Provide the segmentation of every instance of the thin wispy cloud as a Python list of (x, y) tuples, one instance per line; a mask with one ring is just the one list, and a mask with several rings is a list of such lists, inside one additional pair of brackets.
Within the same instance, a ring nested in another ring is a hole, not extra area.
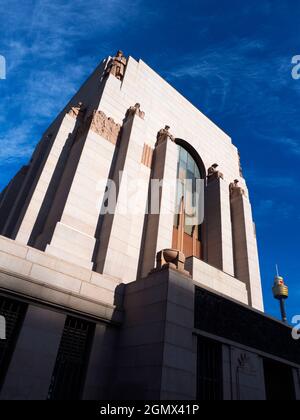
[(300, 156), (300, 138), (296, 140), (297, 139), (285, 138), (280, 138), (282, 139), (278, 139), (277, 142), (285, 147), (288, 152), (290, 152), (295, 155)]
[(26, 123), (21, 124), (15, 128), (9, 129), (4, 137), (0, 137), (0, 142), (1, 146), (0, 151), (0, 159), (1, 163), (10, 163), (16, 162), (20, 159), (27, 158), (33, 151), (33, 146), (29, 140), (29, 139), (32, 134), (32, 123), (28, 123), (24, 122)]
[[(255, 132), (255, 135), (260, 139), (269, 144), (280, 148), (281, 152), (286, 155), (290, 155), (296, 157), (300, 157), (300, 137), (291, 138), (287, 137), (283, 134), (284, 128), (282, 128), (275, 136), (274, 133), (270, 132), (269, 133)], [(286, 131), (287, 131), (289, 127), (286, 127)]]
[[(175, 62), (171, 71), (166, 70), (165, 74), (170, 81), (193, 79), (194, 83), (198, 83), (195, 88), (207, 99), (203, 105), (215, 112), (232, 114), (238, 111), (240, 115), (256, 116), (261, 115), (261, 110), (252, 105), (259, 100), (267, 101), (267, 106), (264, 110), (264, 115), (268, 113), (269, 107), (276, 105), (277, 99), (274, 94), (274, 89), (284, 89), (290, 83), (290, 57), (278, 56), (269, 56), (271, 45), (258, 39), (233, 39), (222, 43), (186, 56), (182, 56)], [(242, 101), (242, 97), (247, 97), (247, 102)], [(268, 97), (264, 95), (269, 92)]]
[[(1, 40), (1, 54), (5, 55), (7, 62), (7, 83), (1, 85), (0, 118), (0, 132), (1, 158), (8, 161), (29, 158), (31, 151), (39, 139), (37, 127), (46, 127), (80, 86), (104, 56), (112, 52), (110, 44), (110, 31), (114, 30), (118, 32), (138, 15), (140, 0), (117, 0), (103, 1), (82, 0), (72, 1), (46, 0), (40, 1), (26, 0), (21, 7), (19, 2), (11, 1), (9, 6), (1, 12), (0, 23), (3, 33)], [(95, 49), (94, 41), (99, 38), (99, 44)], [(81, 49), (79, 56), (77, 48)]]
[(282, 222), (289, 219), (295, 210), (295, 209), (292, 203), (279, 201), (277, 197), (272, 198), (274, 199), (263, 199), (259, 201), (255, 207), (254, 212), (257, 222), (260, 226), (264, 225), (265, 226), (273, 226), (278, 223)]
[(281, 188), (292, 188), (299, 189), (300, 187), (298, 181), (295, 177), (287, 175), (283, 173), (277, 172), (279, 173), (272, 173), (260, 172), (251, 170), (247, 171), (246, 178), (248, 183), (251, 184), (252, 188), (255, 187), (256, 190), (261, 189), (267, 190)]

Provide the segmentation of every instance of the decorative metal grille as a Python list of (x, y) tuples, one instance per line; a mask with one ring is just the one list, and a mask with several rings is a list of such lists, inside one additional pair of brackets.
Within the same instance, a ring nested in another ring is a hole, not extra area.
[(198, 336), (197, 377), (197, 399), (200, 401), (219, 401), (223, 399), (223, 387), (222, 380), (223, 382), (222, 365), (222, 346), (221, 344), (203, 337)]
[(23, 322), (27, 307), (27, 305), (21, 302), (16, 301), (5, 297), (0, 297), (0, 316), (5, 317), (6, 335), (6, 340), (0, 340), (0, 390), (2, 386), (14, 351), (16, 342)]
[(67, 317), (54, 369), (49, 390), (48, 399), (53, 400), (79, 400), (85, 376), (86, 369), (90, 351), (91, 343), (94, 333), (95, 325), (86, 321), (71, 317)]
[(221, 337), (226, 339), (280, 358), (285, 359), (296, 364), (300, 364), (300, 340), (294, 340), (292, 337), (292, 330), (285, 325), (251, 308), (241, 304), (237, 303), (232, 300), (200, 288), (196, 286), (195, 295), (195, 328), (218, 337)]
[(266, 401), (294, 401), (296, 398), (295, 391), (295, 387), (292, 369), (292, 367), (278, 362), (270, 359), (264, 359), (263, 362), (266, 393)]

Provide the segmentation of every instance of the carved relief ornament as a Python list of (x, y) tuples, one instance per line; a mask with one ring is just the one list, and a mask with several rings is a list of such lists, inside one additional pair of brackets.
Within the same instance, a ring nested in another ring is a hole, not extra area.
[(112, 118), (106, 116), (105, 112), (99, 111), (94, 111), (92, 115), (92, 119), (90, 127), (91, 131), (92, 130), (112, 143), (116, 145), (121, 129), (121, 125), (116, 123)]
[[(102, 111), (94, 110), (92, 114), (83, 122), (82, 118), (77, 134), (83, 134), (85, 131), (90, 129), (115, 145), (120, 135), (121, 125), (116, 123), (112, 118), (106, 116), (106, 114)], [(72, 107), (68, 113), (72, 117), (77, 119), (83, 117), (86, 110), (80, 102), (77, 107)]]

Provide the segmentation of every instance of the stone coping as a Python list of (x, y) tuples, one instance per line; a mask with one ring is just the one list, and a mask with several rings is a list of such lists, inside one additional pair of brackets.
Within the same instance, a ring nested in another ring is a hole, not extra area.
[(211, 290), (233, 299), (244, 304), (249, 305), (248, 296), (246, 284), (232, 276), (214, 267), (199, 259), (194, 257), (191, 257), (186, 260), (186, 268), (191, 274), (195, 285), (203, 286), (208, 288)]
[(121, 322), (122, 317), (120, 308), (122, 304), (123, 291), (120, 285), (121, 281), (112, 277), (106, 276), (72, 264), (43, 252), (4, 237), (0, 235), (0, 290), (11, 292), (47, 303), (77, 311), (111, 322)]

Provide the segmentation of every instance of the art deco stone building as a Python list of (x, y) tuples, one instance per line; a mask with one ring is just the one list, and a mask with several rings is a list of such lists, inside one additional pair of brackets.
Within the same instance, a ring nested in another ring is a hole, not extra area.
[[(37, 147), (28, 166), (22, 168), (0, 196), (0, 314), (6, 318), (6, 340), (0, 340), (0, 399), (187, 399), (300, 399), (299, 373), (300, 363), (299, 343), (292, 339), (290, 328), (264, 314), (255, 229), (247, 187), (241, 171), (238, 151), (229, 137), (143, 62), (120, 54), (104, 60), (47, 130)], [(202, 224), (188, 225), (183, 195), (170, 194), (170, 183), (176, 192), (177, 179), (204, 179), (204, 220)], [(161, 180), (158, 214), (146, 211), (151, 179)], [(108, 179), (115, 182), (116, 205), (112, 213), (102, 212), (108, 201)], [(127, 189), (129, 180), (139, 180), (138, 197)], [(121, 209), (133, 200), (135, 211), (125, 212)]]

